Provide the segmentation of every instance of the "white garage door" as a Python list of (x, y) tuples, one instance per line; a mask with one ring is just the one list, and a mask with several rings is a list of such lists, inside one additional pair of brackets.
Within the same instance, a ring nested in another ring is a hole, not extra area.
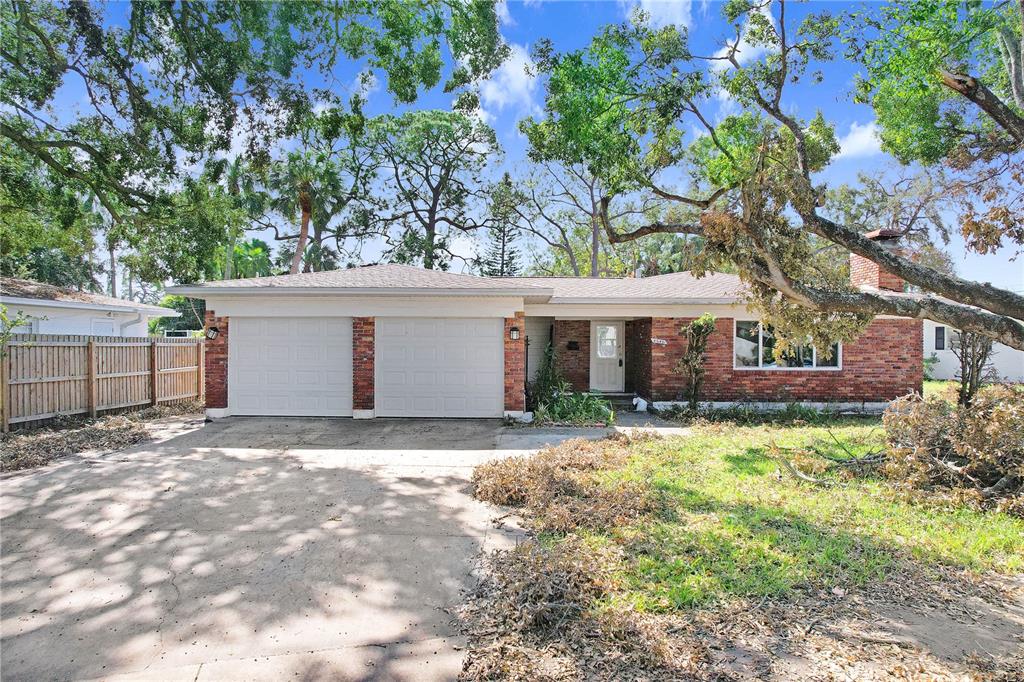
[(229, 405), (233, 414), (246, 415), (318, 416), (352, 416), (352, 318), (259, 318), (231, 317), (229, 328)]
[(503, 321), (499, 319), (378, 318), (376, 323), (375, 346), (375, 410), (377, 416), (442, 417), (499, 417), (503, 415), (504, 395)]

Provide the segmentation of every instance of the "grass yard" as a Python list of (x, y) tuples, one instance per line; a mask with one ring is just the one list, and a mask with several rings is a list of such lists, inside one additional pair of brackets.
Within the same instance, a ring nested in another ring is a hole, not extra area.
[(771, 443), (788, 449), (815, 445), (834, 457), (847, 455), (832, 439), (830, 431), (855, 455), (881, 448), (882, 433), (876, 422), (826, 429), (822, 427), (758, 427), (726, 428), (717, 433), (704, 432), (692, 438), (656, 440), (636, 445), (629, 465), (607, 474), (610, 479), (646, 480), (664, 496), (665, 508), (659, 518), (594, 535), (594, 542), (625, 542), (634, 548), (622, 575), (628, 588), (621, 595), (643, 610), (663, 610), (704, 604), (727, 596), (781, 596), (800, 586), (831, 587), (861, 585), (887, 577), (897, 567), (897, 557), (906, 556), (924, 565), (936, 564), (1010, 573), (1024, 570), (1024, 522), (1008, 516), (916, 503), (880, 479), (841, 481), (830, 487), (810, 485), (781, 472), (778, 464), (769, 456)]
[[(588, 594), (560, 617), (558, 628), (535, 618), (502, 642), (506, 664), (513, 644), (528, 651), (523, 662), (553, 658), (551, 679), (574, 679), (573, 666), (587, 665), (574, 638), (579, 635), (601, 650), (592, 655), (634, 662), (609, 674), (675, 678), (683, 674), (704, 680), (724, 670), (740, 677), (799, 679), (796, 662), (861, 679), (892, 679), (914, 658), (922, 680), (951, 675), (997, 676), (1016, 668), (1006, 661), (1023, 654), (1024, 620), (996, 615), (986, 655), (977, 658), (960, 630), (946, 623), (949, 603), (975, 619), (972, 628), (989, 615), (975, 612), (1017, 601), (1016, 617), (1024, 613), (1020, 579), (1024, 571), (1024, 520), (1000, 513), (980, 511), (904, 492), (880, 476), (831, 462), (880, 452), (884, 438), (879, 421), (858, 419), (826, 424), (696, 425), (692, 437), (607, 441), (597, 446), (576, 441), (537, 454), (534, 460), (511, 460), (477, 469), (477, 496), (520, 508), (526, 525), (537, 532), (537, 551), (525, 559), (537, 584), (558, 579), (572, 584), (574, 571), (598, 576), (572, 592)], [(537, 599), (535, 584), (526, 592), (501, 574), (516, 558), (507, 556), (495, 564), (499, 573), (479, 599), (516, 603), (542, 613), (544, 601), (572, 600), (555, 588)], [(876, 627), (891, 621), (892, 629), (864, 642), (843, 633), (859, 620)], [(482, 652), (467, 676), (500, 678)], [(500, 615), (491, 601), (481, 625), (501, 630)], [(779, 464), (780, 455), (819, 484), (799, 480)], [(507, 677), (544, 675), (542, 671), (509, 669)], [(478, 641), (478, 651), (494, 652), (494, 637)], [(493, 499), (497, 489), (519, 491), (510, 497)], [(636, 638), (645, 641), (643, 657), (635, 653)], [(915, 626), (931, 643), (914, 642)], [(603, 640), (579, 632), (604, 631)], [(917, 625), (899, 625), (914, 613)], [(564, 624), (575, 617), (582, 630)], [(746, 640), (760, 633), (759, 645)], [(827, 666), (820, 652), (831, 651)]]

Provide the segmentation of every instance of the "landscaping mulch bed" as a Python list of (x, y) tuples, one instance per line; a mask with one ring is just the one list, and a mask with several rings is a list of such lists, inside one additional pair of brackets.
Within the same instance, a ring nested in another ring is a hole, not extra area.
[(121, 449), (149, 439), (151, 431), (146, 425), (155, 420), (175, 415), (202, 414), (202, 406), (196, 402), (187, 402), (164, 406), (157, 406), (133, 412), (100, 417), (95, 419), (65, 418), (41, 428), (4, 434), (0, 440), (0, 471), (6, 472), (42, 466), (58, 458), (86, 451), (108, 451)]

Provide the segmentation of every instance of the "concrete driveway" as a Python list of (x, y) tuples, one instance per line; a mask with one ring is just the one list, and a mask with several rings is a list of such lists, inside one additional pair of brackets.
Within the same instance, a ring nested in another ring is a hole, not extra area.
[(452, 679), (461, 668), (460, 642), (447, 609), (461, 601), (460, 591), (471, 584), (479, 552), (515, 542), (512, 532), (494, 528), (495, 510), (470, 498), (469, 479), (474, 464), (578, 433), (503, 430), (496, 421), (352, 420), (232, 418), (159, 442), (104, 456), (71, 458), (37, 471), (7, 476), (2, 481), (2, 593), (0, 630), (3, 680), (117, 678), (175, 680), (290, 679)]

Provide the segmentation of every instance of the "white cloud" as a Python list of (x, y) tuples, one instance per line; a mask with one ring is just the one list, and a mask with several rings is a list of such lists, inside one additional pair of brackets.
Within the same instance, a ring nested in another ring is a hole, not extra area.
[(349, 91), (354, 95), (360, 95), (363, 99), (368, 99), (370, 95), (380, 89), (380, 82), (375, 73), (369, 70), (365, 70), (360, 72), (349, 87)]
[(634, 9), (638, 7), (649, 15), (651, 24), (656, 27), (661, 27), (671, 25), (677, 25), (689, 27), (692, 25), (692, 0), (640, 0), (631, 2), (624, 0), (618, 0), (627, 17), (631, 15)]
[(838, 140), (840, 147), (840, 153), (834, 158), (856, 158), (873, 156), (881, 153), (881, 143), (878, 134), (879, 129), (876, 122), (872, 121), (863, 125), (856, 122), (851, 123), (849, 132)]
[(507, 0), (500, 0), (495, 4), (495, 9), (499, 22), (503, 26), (514, 26), (516, 23), (510, 12)]
[(536, 113), (538, 109), (534, 101), (534, 95), (537, 89), (537, 78), (526, 70), (534, 65), (529, 57), (527, 48), (522, 45), (512, 44), (510, 57), (495, 71), (491, 78), (483, 83), (480, 90), (480, 98), (483, 106), (499, 110), (512, 108), (521, 113)]

